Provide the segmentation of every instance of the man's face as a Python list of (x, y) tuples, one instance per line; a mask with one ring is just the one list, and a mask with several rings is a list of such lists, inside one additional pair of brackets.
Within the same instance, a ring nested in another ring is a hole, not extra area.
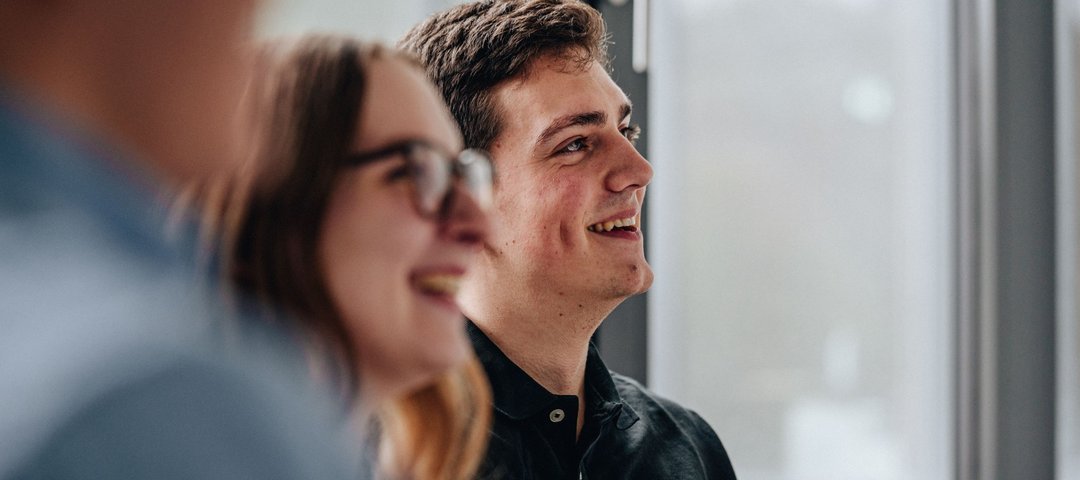
[(551, 57), (539, 58), (525, 77), (497, 87), (492, 93), (504, 128), (490, 148), (497, 172), (492, 230), (487, 250), (489, 261), (504, 278), (513, 278), (535, 298), (559, 299), (588, 302), (621, 299), (645, 291), (651, 285), (653, 274), (644, 257), (640, 217), (646, 188), (652, 177), (652, 166), (636, 151), (631, 138), (638, 134), (630, 119), (630, 103), (599, 63), (593, 62), (586, 68)]

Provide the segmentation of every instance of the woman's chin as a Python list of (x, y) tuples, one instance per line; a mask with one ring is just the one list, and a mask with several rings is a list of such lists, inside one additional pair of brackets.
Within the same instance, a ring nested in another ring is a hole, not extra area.
[[(433, 342), (415, 346), (408, 351), (416, 356), (408, 360), (403, 359), (400, 365), (412, 365), (408, 372), (401, 371), (387, 382), (393, 391), (392, 395), (407, 395), (434, 383), (441, 377), (461, 365), (467, 358), (470, 346), (463, 338), (461, 342), (437, 342), (446, 344), (437, 345)], [(454, 338), (445, 336), (441, 339)]]

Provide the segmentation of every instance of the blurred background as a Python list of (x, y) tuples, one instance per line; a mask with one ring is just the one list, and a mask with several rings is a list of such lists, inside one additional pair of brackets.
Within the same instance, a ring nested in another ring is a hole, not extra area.
[[(878, 480), (1026, 478), (1080, 479), (1080, 331), (1076, 303), (1078, 265), (1076, 131), (1078, 1), (987, 0), (602, 0), (590, 2), (603, 13), (613, 36), (613, 75), (635, 103), (635, 119), (646, 126), (640, 146), (656, 169), (648, 200), (645, 243), (657, 277), (652, 291), (627, 303), (607, 321), (597, 339), (611, 367), (700, 412), (723, 438), (740, 478), (755, 480)], [(458, 2), (439, 0), (275, 0), (261, 22), (265, 36), (327, 29), (392, 42), (428, 14)]]

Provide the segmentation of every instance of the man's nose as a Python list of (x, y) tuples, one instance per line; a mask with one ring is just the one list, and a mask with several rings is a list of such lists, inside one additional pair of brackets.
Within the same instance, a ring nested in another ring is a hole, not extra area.
[(638, 189), (646, 187), (649, 183), (653, 175), (653, 170), (650, 163), (641, 155), (630, 141), (624, 140), (619, 142), (612, 153), (614, 157), (612, 163), (613, 167), (606, 179), (606, 188), (613, 192), (621, 192), (628, 189)]

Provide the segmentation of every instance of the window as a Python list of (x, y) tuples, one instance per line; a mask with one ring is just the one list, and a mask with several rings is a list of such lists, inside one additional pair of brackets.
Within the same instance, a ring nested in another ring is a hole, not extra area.
[(951, 5), (935, 0), (892, 2), (873, 0), (670, 0), (653, 4), (650, 62), (651, 159), (657, 172), (650, 193), (650, 256), (657, 278), (649, 301), (650, 386), (697, 409), (721, 435), (741, 477), (770, 480), (857, 479), (951, 479), (953, 354), (952, 131)]

